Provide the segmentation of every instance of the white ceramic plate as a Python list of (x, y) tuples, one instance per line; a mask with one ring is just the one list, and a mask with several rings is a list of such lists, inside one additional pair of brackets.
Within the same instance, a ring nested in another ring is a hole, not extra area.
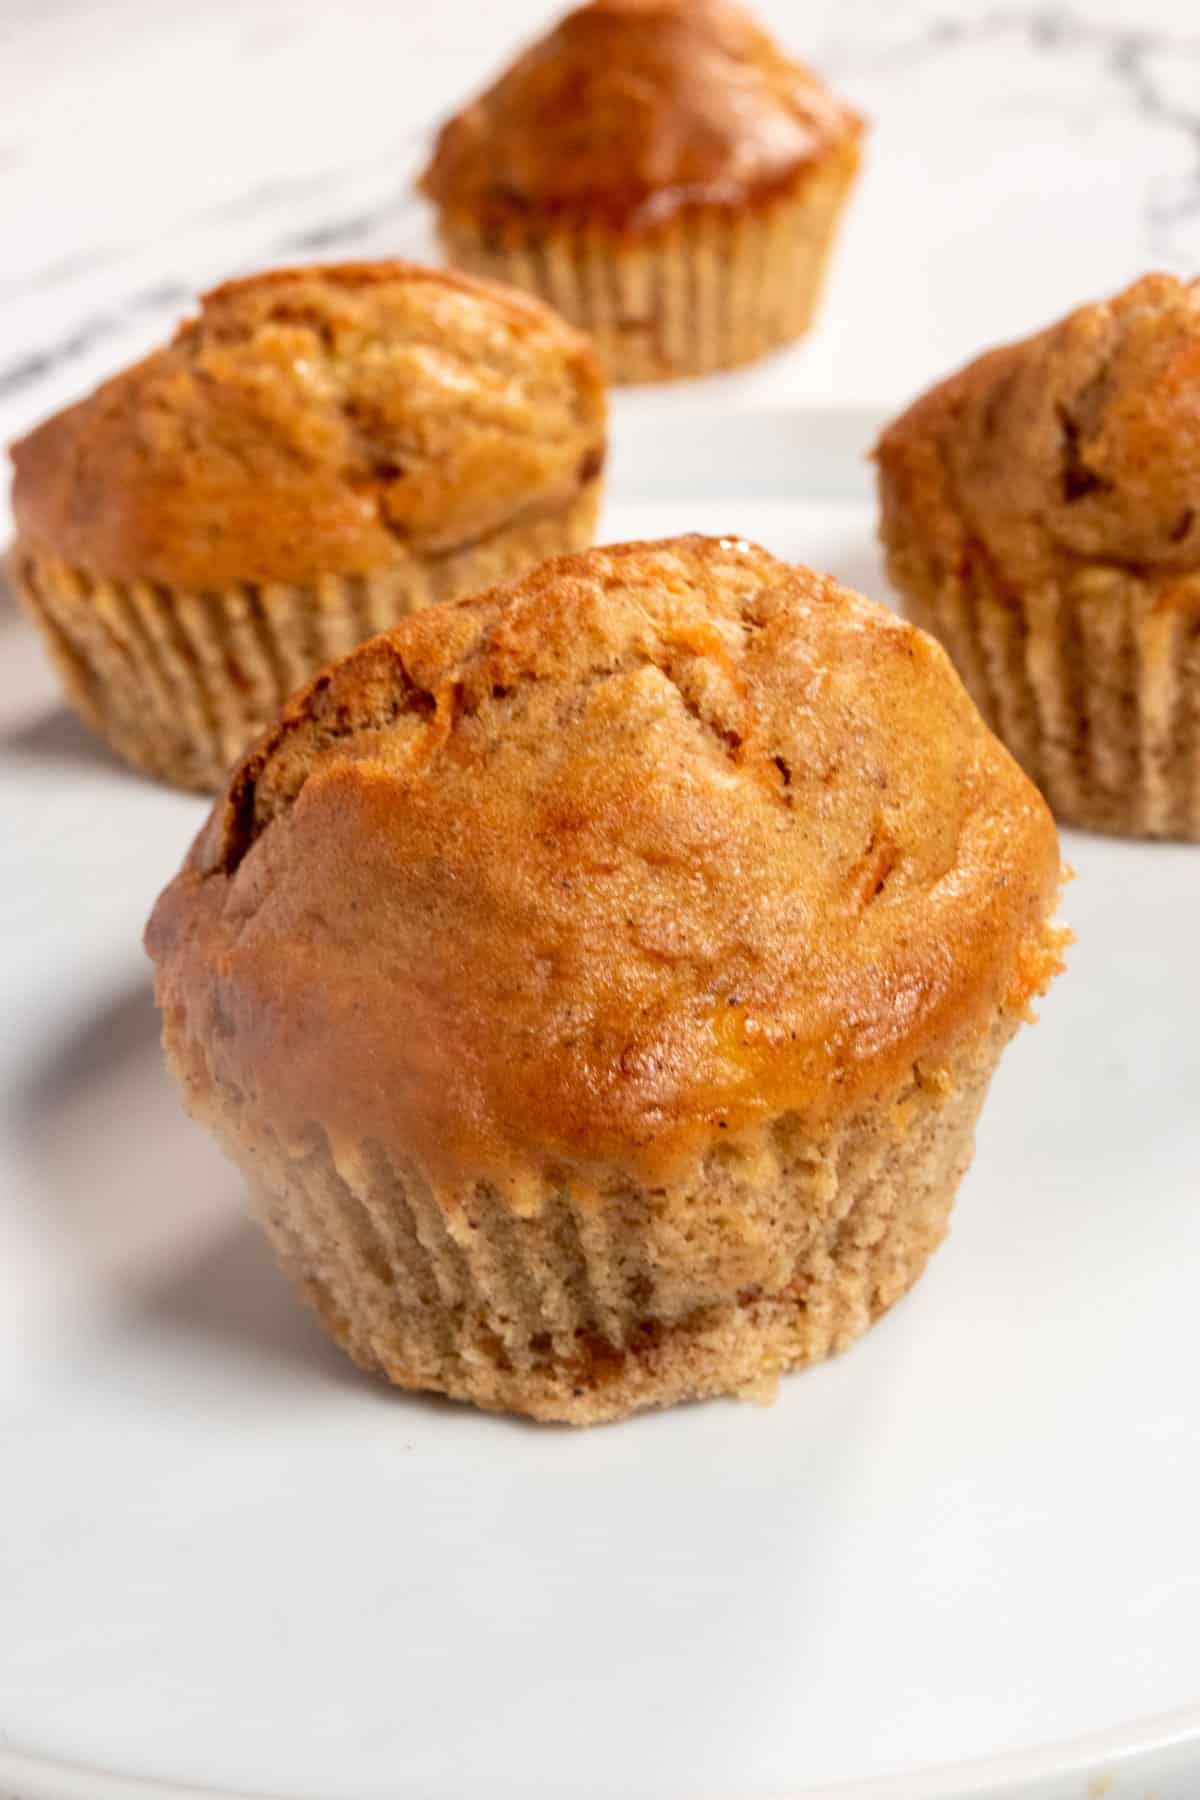
[[(30, 633), (10, 608), (0, 615), (3, 1021), (0, 1051), (0, 1794), (35, 1800), (232, 1793), (342, 1800), (762, 1800), (813, 1795), (1193, 1798), (1200, 1790), (1200, 1426), (1196, 1398), (1200, 1248), (1200, 851), (1067, 837), (1078, 947), (1037, 1028), (1018, 1038), (997, 1080), (947, 1244), (913, 1294), (846, 1357), (786, 1381), (774, 1409), (716, 1402), (583, 1433), (533, 1427), (397, 1394), (360, 1376), (323, 1341), (244, 1218), (238, 1179), (181, 1111), (160, 1063), (140, 927), (202, 816), (202, 806), (115, 768), (63, 711)], [(881, 593), (866, 470), (871, 421), (854, 417), (714, 417), (623, 396), (608, 534), (735, 531)]]

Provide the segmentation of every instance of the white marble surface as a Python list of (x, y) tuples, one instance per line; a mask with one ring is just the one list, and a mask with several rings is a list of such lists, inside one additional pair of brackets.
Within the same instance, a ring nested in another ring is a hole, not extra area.
[[(374, 252), (432, 253), (427, 218), (410, 185), (431, 126), (558, 9), (542, 0), (197, 0), (1, 0), (0, 22), (0, 437), (9, 438), (157, 341), (204, 286), (226, 275), (278, 261)], [(807, 343), (748, 372), (672, 391), (670, 405), (716, 395), (823, 407), (892, 405), (984, 344), (1022, 332), (1154, 265), (1192, 272), (1200, 262), (1200, 12), (1193, 0), (1072, 0), (1072, 4), (990, 5), (981, 0), (761, 0), (760, 14), (873, 119), (864, 179), (849, 217), (820, 327)], [(627, 416), (658, 402), (644, 392), (621, 398)]]

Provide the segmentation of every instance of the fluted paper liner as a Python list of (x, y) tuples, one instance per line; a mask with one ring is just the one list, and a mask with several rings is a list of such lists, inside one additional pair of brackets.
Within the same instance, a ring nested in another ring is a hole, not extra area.
[(945, 582), (933, 596), (906, 585), (906, 609), (912, 620), (942, 639), (984, 717), (1044, 793), (1060, 821), (1118, 835), (1200, 841), (1200, 579), (1151, 584), (1123, 570), (1096, 567), (1079, 571), (1067, 582), (1021, 595), (1000, 589), (975, 567), (967, 581)]
[(615, 1179), (591, 1185), (530, 1175), (501, 1186), (479, 1182), (438, 1190), (416, 1161), (372, 1145), (339, 1145), (315, 1125), (305, 1142), (287, 1144), (256, 1129), (250, 1147), (237, 1110), (211, 1121), (251, 1179), (257, 1210), (280, 1260), (334, 1338), (358, 1363), (406, 1388), (434, 1390), (484, 1407), (579, 1423), (599, 1422), (674, 1400), (730, 1392), (762, 1393), (782, 1370), (841, 1351), (912, 1285), (945, 1232), (954, 1192), (972, 1154), (974, 1123), (997, 1059), (1017, 1021), (1004, 1013), (946, 1068), (916, 1076), (907, 1092), (818, 1144), (787, 1118), (736, 1145), (722, 1144), (678, 1187), (650, 1190)]
[(311, 587), (247, 584), (221, 592), (190, 593), (148, 583), (96, 580), (17, 541), (10, 562), (16, 588), (45, 637), (71, 700), (87, 724), (124, 760), (155, 777), (205, 793), (220, 788), (229, 767), (313, 672), (413, 610), (458, 597), (519, 573), (538, 560), (590, 544), (599, 497), (599, 481), (588, 482), (567, 507), (504, 528), (476, 545), (435, 557), (409, 554), (393, 571), (359, 578), (329, 577)]
[(857, 150), (851, 144), (788, 193), (735, 209), (711, 207), (689, 209), (638, 234), (622, 234), (602, 224), (544, 232), (515, 225), (494, 236), (481, 232), (470, 222), (444, 214), (438, 227), (445, 254), (458, 267), (532, 291), (593, 337), (613, 381), (640, 382), (702, 374), (741, 365), (804, 335), (812, 322), (840, 214), (857, 170)]

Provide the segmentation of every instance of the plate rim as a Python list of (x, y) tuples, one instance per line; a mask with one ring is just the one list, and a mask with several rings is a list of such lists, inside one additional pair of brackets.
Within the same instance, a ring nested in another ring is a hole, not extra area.
[[(1025, 1800), (1034, 1800), (1046, 1782), (1114, 1778), (1122, 1772), (1152, 1779), (1200, 1767), (1200, 1703), (1038, 1747), (938, 1765), (923, 1770), (793, 1791), (786, 1800)], [(0, 1746), (0, 1800), (332, 1800), (327, 1793), (187, 1784), (166, 1776), (143, 1776)], [(727, 1800), (739, 1800), (732, 1789)]]

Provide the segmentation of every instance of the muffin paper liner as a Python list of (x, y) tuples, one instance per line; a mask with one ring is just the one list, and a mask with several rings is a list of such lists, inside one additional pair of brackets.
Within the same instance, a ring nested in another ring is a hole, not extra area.
[(1150, 584), (1123, 570), (1090, 567), (1063, 584), (1018, 595), (999, 589), (983, 569), (973, 568), (969, 581), (945, 582), (932, 596), (904, 583), (908, 615), (943, 641), (980, 710), (1066, 824), (1120, 835), (1200, 841), (1200, 580)]
[(445, 256), (455, 265), (533, 292), (594, 337), (611, 379), (620, 382), (652, 381), (701, 374), (743, 364), (803, 335), (812, 321), (840, 213), (856, 173), (857, 151), (850, 145), (790, 193), (739, 208), (692, 208), (638, 235), (622, 234), (601, 224), (544, 232), (514, 226), (494, 241), (467, 221), (444, 214), (439, 227)]
[(517, 574), (536, 561), (590, 544), (601, 489), (597, 481), (586, 484), (567, 507), (505, 528), (479, 544), (438, 557), (410, 556), (392, 571), (367, 577), (327, 577), (311, 587), (246, 584), (220, 592), (192, 593), (148, 583), (98, 580), (17, 542), (9, 559), (15, 587), (46, 639), (71, 700), (86, 723), (124, 760), (155, 777), (207, 793), (219, 788), (231, 764), (317, 669), (418, 608), (449, 600)]
[[(483, 1406), (583, 1424), (616, 1418), (641, 1408), (716, 1393), (764, 1394), (781, 1371), (843, 1349), (911, 1286), (944, 1234), (955, 1190), (972, 1154), (974, 1124), (994, 1066), (1017, 1021), (1005, 1011), (944, 1069), (915, 1074), (909, 1091), (817, 1144), (787, 1117), (747, 1140), (714, 1148), (688, 1180), (664, 1191), (603, 1179), (590, 1186), (532, 1175), (501, 1186), (479, 1182), (438, 1190), (417, 1162), (374, 1145), (336, 1145), (315, 1125), (300, 1143), (285, 1143), (237, 1106), (198, 1102), (251, 1179), (260, 1218), (283, 1265), (334, 1337), (357, 1362), (407, 1388), (435, 1390)], [(188, 1082), (194, 1101), (212, 1084), (203, 1076)]]

